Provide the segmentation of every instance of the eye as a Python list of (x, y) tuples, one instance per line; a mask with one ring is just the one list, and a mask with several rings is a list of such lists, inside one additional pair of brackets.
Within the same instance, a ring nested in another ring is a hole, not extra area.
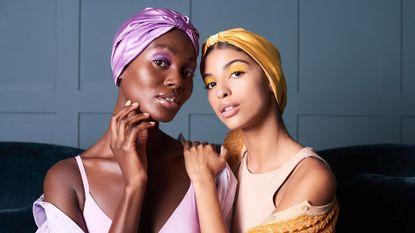
[(216, 87), (216, 82), (209, 82), (211, 83), (207, 83), (205, 86), (206, 89), (212, 89), (215, 85)]
[(184, 70), (183, 75), (184, 73), (185, 78), (186, 77), (192, 78), (194, 75), (194, 71), (192, 70)]
[(170, 62), (166, 60), (165, 60), (155, 59), (157, 60), (152, 60), (154, 61), (152, 62), (158, 66), (162, 67), (163, 68), (167, 68), (170, 64)]
[(231, 73), (230, 77), (233, 78), (239, 78), (241, 77), (246, 73), (241, 71), (237, 71), (232, 73)]

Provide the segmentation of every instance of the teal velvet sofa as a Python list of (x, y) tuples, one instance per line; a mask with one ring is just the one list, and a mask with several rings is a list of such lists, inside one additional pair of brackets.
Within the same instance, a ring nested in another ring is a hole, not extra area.
[(415, 145), (389, 144), (381, 144), (379, 145), (369, 145), (355, 146), (319, 151), (319, 153), (330, 165), (336, 177), (338, 183), (337, 192), (337, 196), (340, 207), (340, 211), (339, 220), (336, 228), (338, 233), (371, 232), (415, 233)]
[[(389, 232), (404, 233), (415, 232), (415, 145), (389, 144), (381, 144), (377, 145), (366, 145), (345, 147), (319, 151), (317, 152), (330, 164), (338, 182), (337, 196), (340, 207), (340, 214), (336, 232), (341, 233), (376, 232)], [(36, 143), (14, 142), (0, 142), (0, 184), (2, 188), (0, 195), (0, 233), (22, 233), (35, 232), (36, 228), (32, 215), (32, 204), (42, 193), (43, 179), (49, 167), (61, 159), (72, 157), (82, 152), (81, 149), (57, 145)]]
[(0, 142), (0, 186), (2, 190), (0, 193), (0, 233), (27, 233), (34, 232), (37, 230), (32, 214), (32, 203), (43, 193), (43, 179), (48, 169), (59, 160), (77, 155), (82, 151), (81, 149), (57, 145), (25, 142)]

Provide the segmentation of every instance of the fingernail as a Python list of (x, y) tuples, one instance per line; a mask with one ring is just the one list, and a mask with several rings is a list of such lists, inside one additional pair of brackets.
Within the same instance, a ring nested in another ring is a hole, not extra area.
[(147, 116), (151, 116), (150, 115), (149, 113), (143, 113), (143, 115)]
[(131, 101), (129, 99), (125, 104), (125, 106), (129, 106), (131, 103)]
[(181, 132), (178, 136), (178, 140), (182, 142), (184, 142), (185, 139), (182, 133)]
[(138, 104), (138, 102), (134, 102), (133, 104), (132, 102), (132, 105), (137, 106)]

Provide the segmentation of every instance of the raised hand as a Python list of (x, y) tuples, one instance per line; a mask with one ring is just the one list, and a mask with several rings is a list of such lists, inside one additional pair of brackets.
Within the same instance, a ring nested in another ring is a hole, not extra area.
[(185, 162), (186, 169), (190, 179), (193, 183), (198, 182), (204, 183), (204, 182), (213, 180), (220, 171), (225, 167), (227, 154), (226, 150), (222, 145), (220, 154), (217, 153), (214, 145), (206, 143), (205, 142), (201, 143), (197, 141), (192, 142), (184, 140), (182, 134), (180, 139), (183, 145)]
[(212, 232), (219, 233), (228, 233), (227, 228), (222, 214), (217, 192), (215, 176), (223, 169), (226, 164), (227, 150), (222, 145), (220, 156), (216, 151), (214, 145), (203, 142), (202, 143), (195, 141), (192, 142), (184, 140), (183, 136), (179, 135), (180, 139), (182, 142), (183, 146), (186, 169), (195, 191), (198, 213), (201, 232), (206, 233)]
[(121, 169), (127, 185), (137, 184), (141, 181), (147, 181), (147, 160), (146, 147), (148, 136), (148, 129), (154, 126), (156, 122), (149, 121), (150, 115), (147, 113), (139, 113), (139, 103), (131, 103), (131, 101), (127, 101), (125, 107), (116, 114), (112, 116), (110, 124), (110, 147)]

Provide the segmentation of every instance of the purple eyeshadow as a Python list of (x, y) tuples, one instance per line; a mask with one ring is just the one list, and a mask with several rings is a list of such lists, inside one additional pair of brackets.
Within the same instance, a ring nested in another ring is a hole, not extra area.
[(161, 53), (158, 53), (153, 56), (153, 60), (157, 60), (170, 61), (169, 57), (165, 54)]

